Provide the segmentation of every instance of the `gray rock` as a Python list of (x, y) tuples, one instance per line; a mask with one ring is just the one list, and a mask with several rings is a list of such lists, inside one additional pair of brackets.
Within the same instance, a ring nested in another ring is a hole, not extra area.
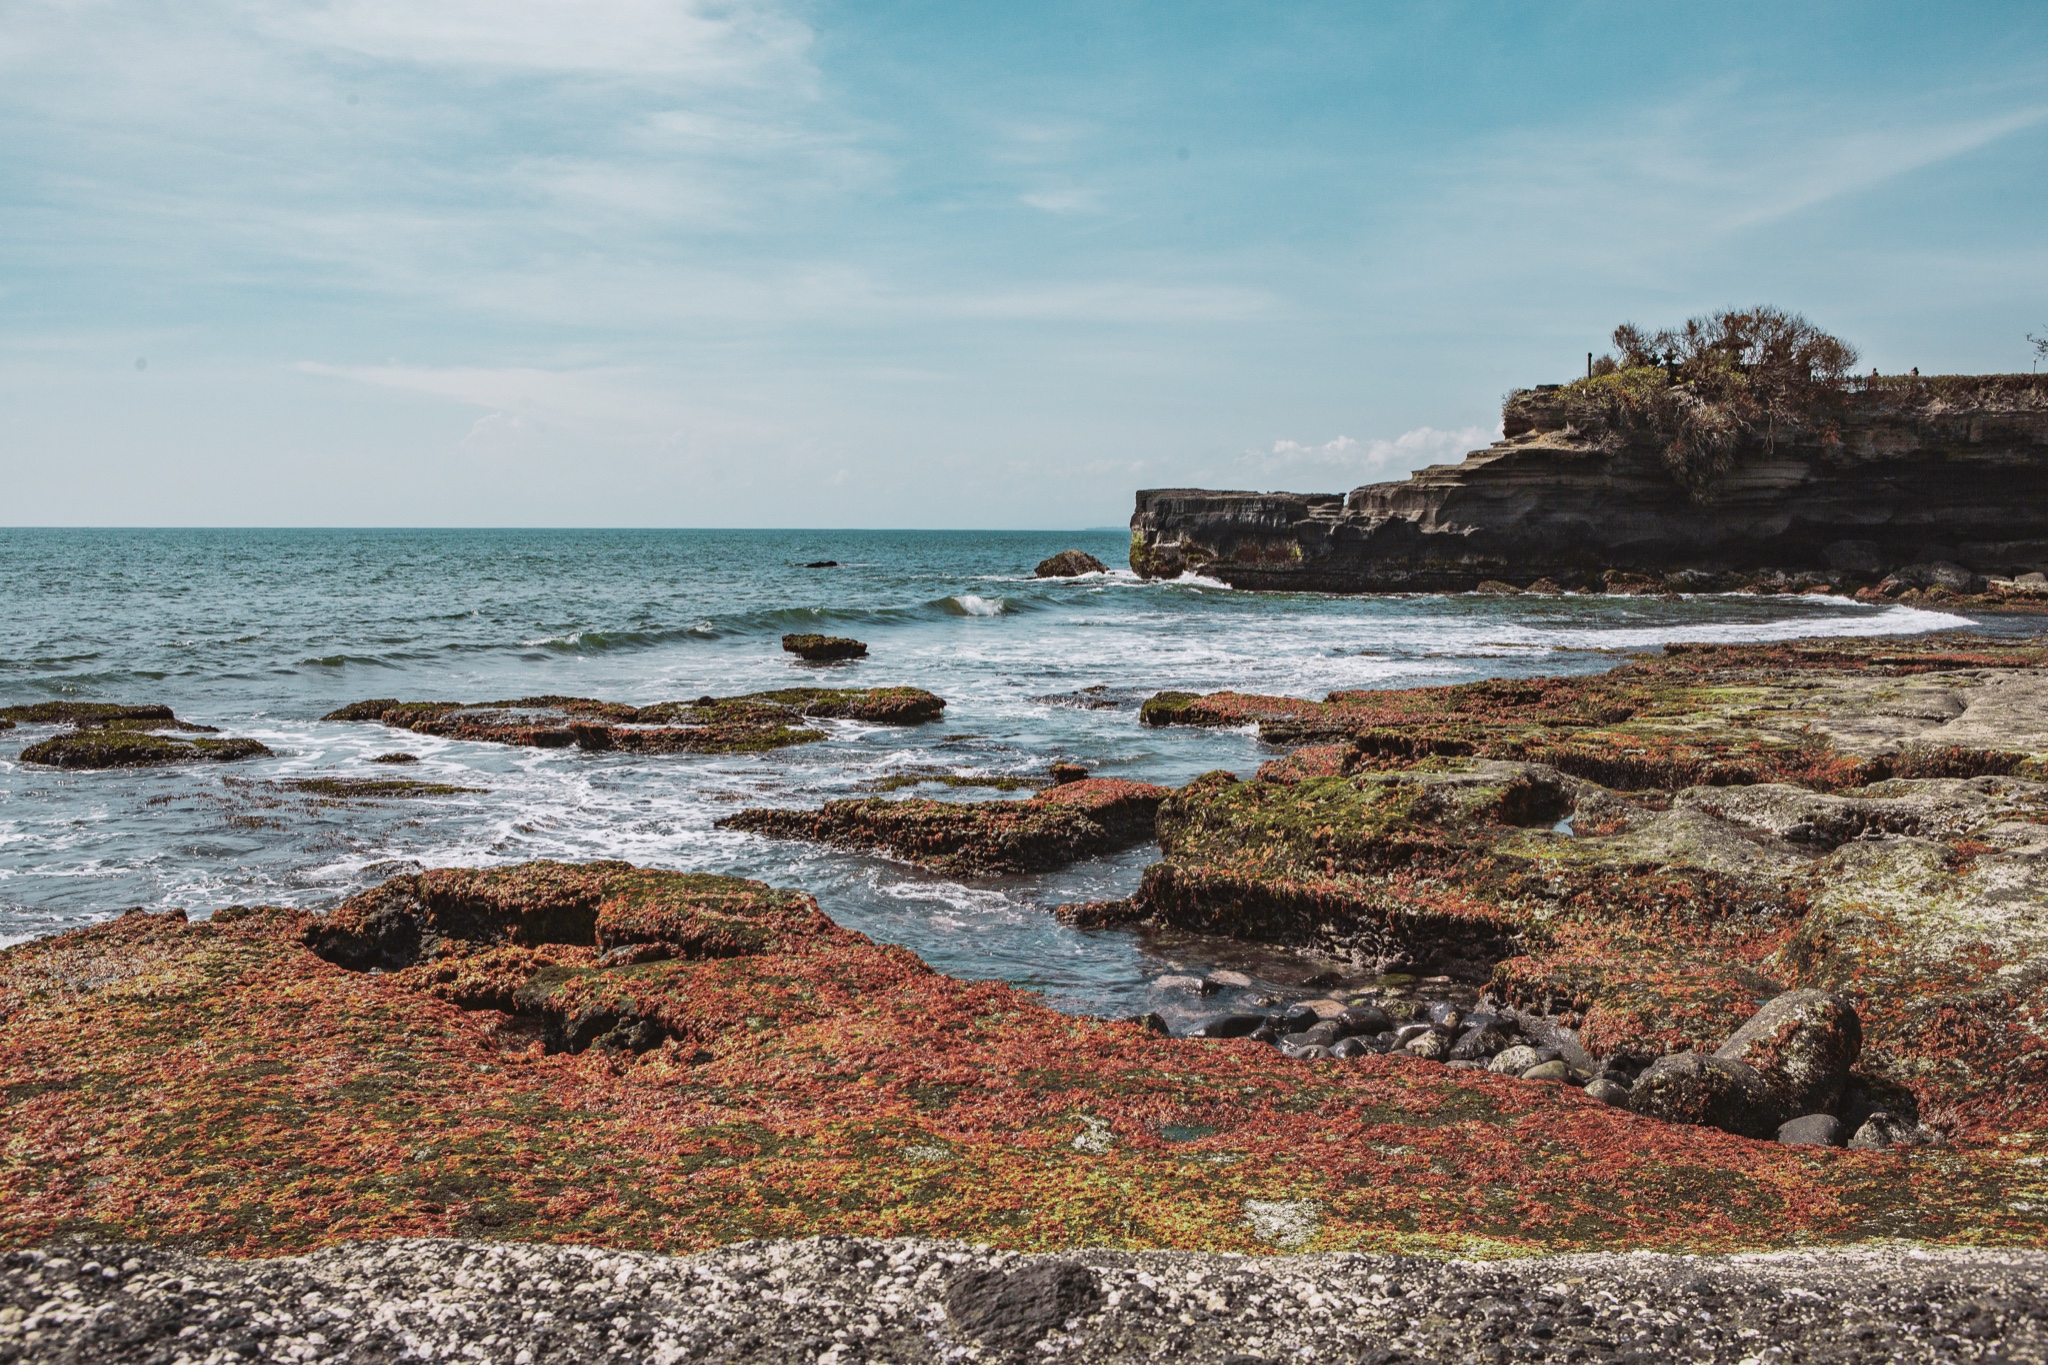
[(1572, 1078), (1571, 1068), (1562, 1059), (1542, 1062), (1520, 1073), (1520, 1079), (1532, 1082), (1569, 1082)]
[(1215, 1017), (1192, 1029), (1188, 1036), (1203, 1038), (1229, 1038), (1248, 1037), (1266, 1025), (1267, 1021), (1264, 1015), (1242, 1013), (1233, 1013)]
[(1332, 1055), (1328, 1047), (1320, 1045), (1300, 1045), (1291, 1043), (1283, 1039), (1278, 1047), (1284, 1056), (1299, 1060), (1313, 1060), (1326, 1058)]
[(1777, 1142), (1790, 1145), (1842, 1146), (1842, 1124), (1838, 1118), (1827, 1114), (1811, 1114), (1788, 1121), (1778, 1128)]
[(1397, 1046), (1404, 1046), (1415, 1038), (1434, 1031), (1431, 1025), (1422, 1023), (1415, 1023), (1402, 1026), (1395, 1031), (1395, 1042)]
[(1455, 1060), (1483, 1061), (1492, 1057), (1511, 1045), (1508, 1036), (1490, 1024), (1467, 1029), (1457, 1040), (1448, 1055)]
[(1895, 1146), (1918, 1145), (1923, 1139), (1916, 1123), (1886, 1110), (1877, 1110), (1871, 1114), (1848, 1141), (1848, 1147), (1854, 1150), (1879, 1150)]
[(1788, 1114), (1811, 1114), (1830, 1109), (1837, 1103), (1860, 1051), (1861, 1034), (1859, 1017), (1846, 999), (1817, 989), (1787, 991), (1771, 1000), (1714, 1052), (1714, 1058), (1747, 1064), (1773, 1090)]
[(1335, 1058), (1350, 1058), (1376, 1054), (1379, 1050), (1362, 1039), (1354, 1036), (1342, 1039), (1330, 1046), (1329, 1055)]
[(1534, 1048), (1524, 1045), (1514, 1045), (1503, 1050), (1493, 1057), (1487, 1069), (1497, 1074), (1518, 1076), (1524, 1071), (1539, 1064), (1542, 1060)]
[(1252, 985), (1251, 977), (1243, 973), (1229, 970), (1218, 970), (1210, 973), (1207, 979), (1214, 987), (1238, 989), (1247, 988)]
[(1349, 1034), (1375, 1035), (1392, 1029), (1392, 1022), (1386, 1012), (1376, 1006), (1354, 1006), (1347, 1009), (1337, 1018)]
[(954, 1276), (947, 1288), (944, 1302), (947, 1315), (956, 1328), (985, 1344), (1015, 1347), (1030, 1346), (1071, 1318), (1089, 1313), (1101, 1299), (1101, 1293), (1093, 1270), (1070, 1261), (1047, 1261), (1012, 1270), (970, 1268)]
[(1156, 989), (1182, 992), (1197, 995), (1206, 995), (1212, 993), (1215, 988), (1202, 978), (1189, 975), (1170, 975), (1159, 976), (1151, 984)]
[(1770, 1139), (1787, 1116), (1781, 1100), (1753, 1068), (1738, 1060), (1685, 1052), (1661, 1057), (1641, 1074), (1630, 1092), (1630, 1108), (1636, 1112), (1668, 1121), (1714, 1127), (1743, 1136)]
[(1451, 1041), (1446, 1034), (1430, 1030), (1410, 1039), (1402, 1045), (1402, 1051), (1429, 1061), (1444, 1061), (1451, 1051)]
[(1584, 1086), (1584, 1091), (1590, 1096), (1610, 1106), (1624, 1108), (1628, 1107), (1630, 1099), (1630, 1090), (1617, 1082), (1603, 1077), (1593, 1080)]

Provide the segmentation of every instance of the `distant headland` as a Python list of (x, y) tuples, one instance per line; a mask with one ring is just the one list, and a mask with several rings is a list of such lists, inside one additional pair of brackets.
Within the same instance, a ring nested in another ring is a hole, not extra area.
[(1503, 438), (1463, 460), (1343, 494), (1157, 489), (1139, 491), (1132, 523), (1131, 568), (1148, 579), (1195, 572), (1245, 588), (1357, 593), (1560, 590), (1662, 591), (1860, 589), (1864, 596), (2048, 597), (2048, 580), (2020, 581), (2048, 569), (2048, 375), (1852, 376), (1856, 352), (1792, 314), (1757, 308), (1699, 319), (1653, 335), (1627, 325), (1615, 331), (1616, 354), (1589, 363), (1585, 379), (1512, 392), (1503, 403)]

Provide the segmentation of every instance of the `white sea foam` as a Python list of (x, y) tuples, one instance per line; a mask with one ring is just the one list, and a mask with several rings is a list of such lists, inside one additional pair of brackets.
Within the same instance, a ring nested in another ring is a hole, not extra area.
[(979, 617), (991, 617), (1004, 614), (1006, 610), (1006, 601), (1001, 597), (987, 598), (974, 594), (959, 594), (948, 599), (956, 604), (963, 614)]

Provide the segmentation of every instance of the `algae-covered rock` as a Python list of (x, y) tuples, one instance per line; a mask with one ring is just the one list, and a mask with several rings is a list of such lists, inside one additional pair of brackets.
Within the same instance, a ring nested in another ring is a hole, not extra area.
[(168, 706), (75, 702), (34, 703), (0, 710), (0, 722), (10, 729), (15, 722), (37, 725), (69, 723), (71, 731), (25, 746), (20, 756), (23, 762), (45, 766), (78, 769), (101, 769), (156, 766), (203, 762), (225, 762), (272, 753), (265, 744), (246, 738), (219, 738), (216, 728), (178, 720)]
[(711, 696), (644, 706), (552, 695), (485, 703), (419, 702), (379, 699), (350, 704), (322, 718), (334, 721), (373, 721), (443, 738), (539, 747), (634, 753), (721, 753), (758, 751), (823, 740), (825, 732), (802, 724), (809, 719), (843, 719), (885, 724), (917, 724), (937, 718), (944, 711), (945, 700), (919, 688), (894, 687), (863, 689), (791, 688), (721, 698)]
[(884, 853), (948, 875), (983, 876), (1047, 870), (1140, 843), (1153, 836), (1155, 815), (1167, 789), (1111, 779), (1084, 779), (1051, 786), (1022, 801), (946, 802), (927, 799), (890, 800), (879, 798), (830, 801), (819, 811), (749, 809), (720, 820), (718, 825), (774, 837), (814, 840), (849, 849)]
[(828, 636), (815, 633), (793, 633), (782, 636), (782, 649), (809, 662), (827, 662), (857, 659), (867, 656), (868, 647), (864, 642), (847, 637)]
[(1672, 1122), (1706, 1126), (1753, 1138), (1771, 1138), (1788, 1116), (1780, 1099), (1756, 1071), (1739, 1061), (1687, 1052), (1661, 1057), (1645, 1070), (1631, 1089), (1630, 1107), (1637, 1113)]
[(1802, 988), (1775, 997), (1712, 1054), (1719, 1059), (1744, 1063), (1759, 1073), (1789, 1113), (1808, 1114), (1831, 1109), (1839, 1101), (1861, 1049), (1861, 1028), (1857, 1012), (1846, 999), (1820, 990)]
[(1094, 556), (1077, 549), (1068, 549), (1040, 562), (1033, 571), (1036, 578), (1071, 578), (1090, 573), (1106, 572), (1106, 565)]

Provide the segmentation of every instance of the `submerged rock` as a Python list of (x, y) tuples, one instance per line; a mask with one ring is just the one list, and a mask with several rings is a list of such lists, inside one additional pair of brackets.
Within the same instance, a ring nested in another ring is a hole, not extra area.
[(811, 633), (795, 633), (782, 636), (782, 649), (811, 662), (827, 662), (864, 658), (868, 652), (868, 645), (856, 639)]
[(1077, 549), (1068, 549), (1040, 562), (1033, 571), (1036, 578), (1068, 578), (1106, 571), (1106, 565), (1095, 557)]
[(819, 810), (749, 809), (718, 821), (718, 825), (776, 837), (814, 840), (853, 850), (880, 852), (952, 876), (985, 876), (1047, 870), (1143, 842), (1153, 835), (1155, 815), (1167, 789), (1112, 779), (1085, 779), (1051, 786), (1022, 801), (945, 802), (927, 799), (890, 800), (879, 798), (831, 801)]

